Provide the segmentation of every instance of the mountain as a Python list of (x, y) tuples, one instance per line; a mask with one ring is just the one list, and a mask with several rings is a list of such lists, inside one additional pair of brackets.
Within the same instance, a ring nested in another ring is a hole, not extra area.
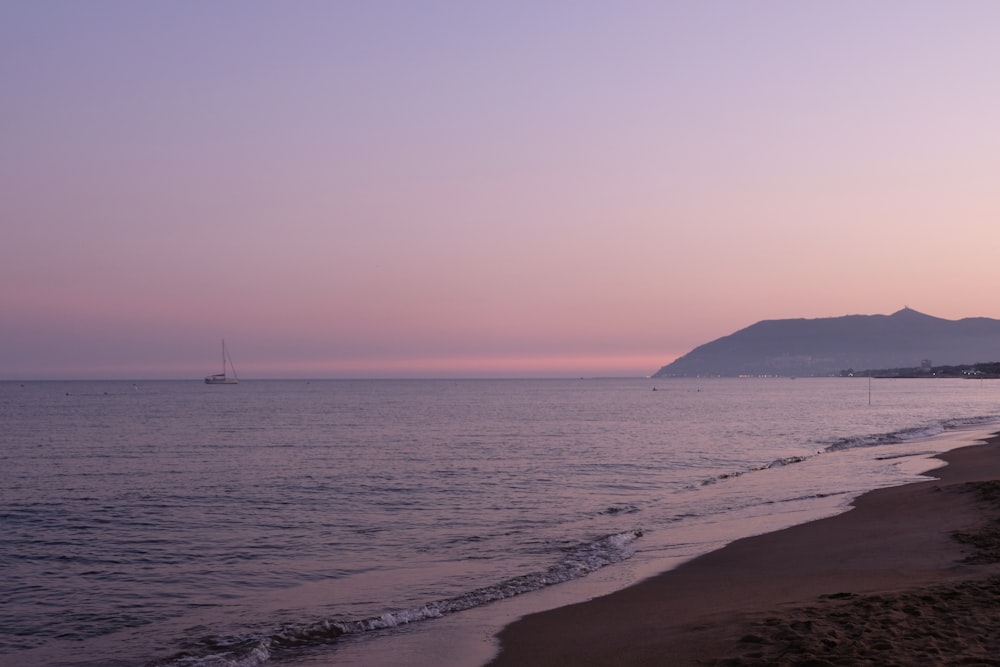
[(813, 376), (833, 375), (847, 369), (865, 369), (920, 366), (925, 359), (939, 365), (966, 364), (1000, 359), (1000, 320), (985, 318), (946, 320), (905, 308), (890, 315), (853, 315), (831, 318), (766, 320), (698, 347), (659, 370), (653, 377), (718, 375), (723, 376), (756, 375)]

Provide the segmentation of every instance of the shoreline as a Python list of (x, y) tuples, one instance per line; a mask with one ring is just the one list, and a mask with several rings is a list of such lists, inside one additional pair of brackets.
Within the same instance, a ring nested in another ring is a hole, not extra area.
[[(814, 664), (927, 664), (946, 652), (950, 660), (989, 658), (1000, 646), (984, 647), (1000, 626), (991, 616), (1000, 603), (1000, 530), (993, 524), (1000, 515), (1000, 434), (936, 456), (947, 464), (928, 473), (930, 480), (870, 491), (855, 500), (849, 512), (741, 540), (617, 592), (588, 601), (530, 615), (512, 623), (497, 634), (502, 648), (489, 667), (548, 665), (792, 665), (808, 659)], [(961, 609), (949, 609), (941, 600), (961, 601)]]

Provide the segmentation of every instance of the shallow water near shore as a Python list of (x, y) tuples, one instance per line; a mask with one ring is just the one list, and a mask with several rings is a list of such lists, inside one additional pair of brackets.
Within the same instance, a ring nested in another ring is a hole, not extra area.
[(974, 380), (874, 380), (859, 378), (832, 379), (435, 381), (250, 381), (220, 388), (189, 382), (0, 383), (4, 428), (0, 436), (0, 563), (6, 576), (0, 585), (0, 665), (289, 665), (476, 664), (488, 658), (496, 625), (528, 611), (608, 592), (742, 536), (829, 515), (868, 489), (910, 481), (930, 466), (927, 456), (957, 446), (956, 430), (996, 426), (1000, 412), (1000, 383)]

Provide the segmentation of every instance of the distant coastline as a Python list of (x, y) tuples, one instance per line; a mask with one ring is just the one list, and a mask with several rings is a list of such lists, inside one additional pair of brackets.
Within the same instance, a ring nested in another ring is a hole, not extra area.
[(869, 369), (883, 376), (902, 377), (926, 377), (932, 359), (941, 365), (970, 364), (979, 360), (995, 359), (1000, 345), (1000, 320), (978, 317), (952, 321), (928, 315), (906, 307), (890, 315), (849, 315), (829, 318), (765, 320), (697, 347), (659, 370), (652, 377), (703, 376), (748, 377), (816, 377), (866, 375)]
[(917, 367), (910, 367), (879, 369), (870, 369), (859, 371), (848, 369), (840, 372), (842, 377), (900, 378), (946, 378), (985, 379), (1000, 379), (1000, 362), (983, 362), (971, 364), (932, 366), (928, 363)]

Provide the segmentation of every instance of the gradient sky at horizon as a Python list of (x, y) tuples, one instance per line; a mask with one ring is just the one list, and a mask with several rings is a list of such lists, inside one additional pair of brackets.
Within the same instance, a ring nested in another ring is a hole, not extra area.
[(647, 375), (698, 345), (765, 319), (894, 312), (905, 305), (942, 318), (1000, 317), (998, 285), (1000, 136), (1000, 4), (993, 2), (495, 2), (11, 1), (0, 4), (0, 214), (0, 379), (198, 377), (217, 370), (219, 340), (226, 337), (242, 377), (461, 377)]

